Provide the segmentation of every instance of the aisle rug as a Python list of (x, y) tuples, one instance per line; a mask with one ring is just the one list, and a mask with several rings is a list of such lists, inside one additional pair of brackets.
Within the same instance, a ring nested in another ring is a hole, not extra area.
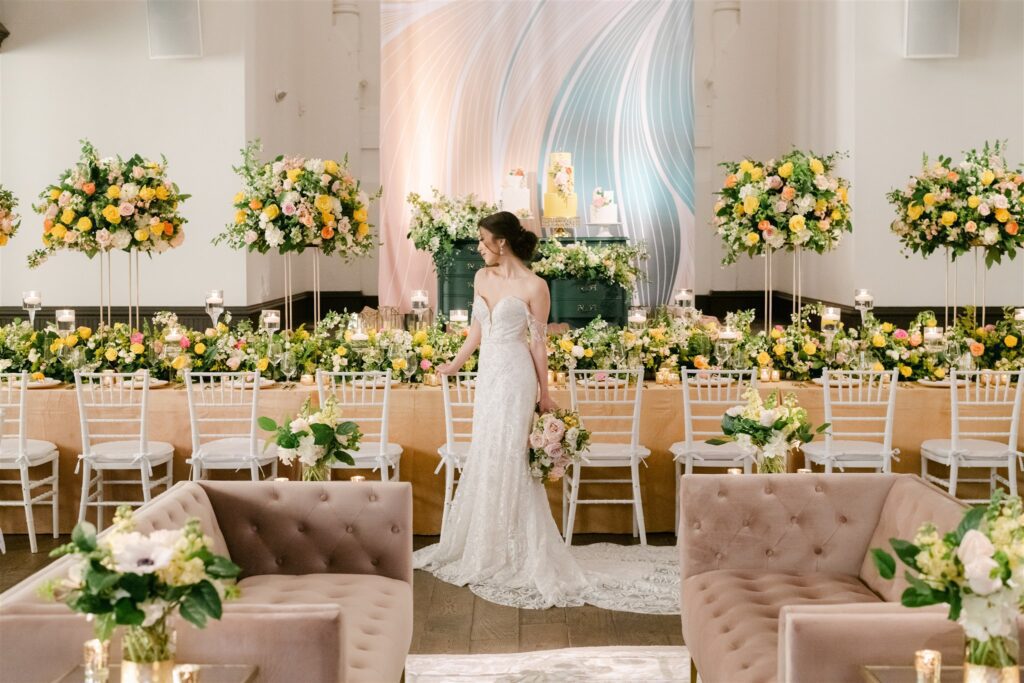
[(690, 679), (688, 648), (681, 646), (659, 646), (639, 647), (613, 646), (560, 649), (510, 654), (451, 655), (408, 655), (406, 662), (406, 682), (413, 683), (563, 683), (598, 681), (665, 682), (687, 683)]

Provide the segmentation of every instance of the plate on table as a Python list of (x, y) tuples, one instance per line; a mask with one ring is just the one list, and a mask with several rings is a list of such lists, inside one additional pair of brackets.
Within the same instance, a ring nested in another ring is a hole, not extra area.
[[(149, 382), (149, 388), (151, 389), (163, 387), (169, 385), (169, 381), (167, 380), (150, 377)], [(143, 383), (141, 379), (130, 379), (123, 383), (125, 387), (132, 388), (143, 388)]]
[[(385, 378), (384, 377), (373, 380), (355, 379), (350, 382), (350, 386), (358, 388), (384, 388), (386, 384)], [(402, 383), (399, 379), (392, 378), (390, 384), (392, 388)]]
[[(264, 377), (260, 377), (260, 388), (266, 388), (275, 385), (277, 381)], [(253, 386), (253, 381), (245, 381), (244, 383), (246, 388), (249, 388)], [(237, 379), (233, 384), (235, 387), (239, 386), (240, 382)]]
[[(916, 383), (924, 387), (943, 388), (949, 389), (952, 381), (948, 379), (938, 380), (933, 380), (919, 379)], [(960, 387), (967, 386), (969, 380), (963, 379), (959, 379), (956, 386)]]
[(29, 381), (27, 384), (27, 389), (48, 389), (60, 386), (64, 383), (55, 378), (47, 378), (49, 377), (38, 380)]
[(731, 377), (721, 377), (697, 376), (695, 377), (690, 377), (687, 382), (691, 386), (715, 387), (733, 384), (736, 380)]
[[(842, 387), (859, 386), (863, 381), (859, 378), (844, 378), (830, 383), (830, 387)], [(821, 377), (817, 377), (810, 380), (815, 384), (822, 386), (824, 385), (824, 379)]]
[(594, 377), (586, 379), (582, 378), (577, 380), (578, 385), (582, 386), (599, 388), (610, 387), (619, 387), (627, 384), (627, 380), (615, 377), (608, 377), (601, 379)]

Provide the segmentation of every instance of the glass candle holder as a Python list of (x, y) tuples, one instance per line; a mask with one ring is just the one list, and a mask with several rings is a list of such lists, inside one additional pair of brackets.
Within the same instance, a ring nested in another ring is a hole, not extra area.
[(175, 666), (172, 673), (173, 679), (173, 683), (200, 683), (200, 676), (201, 666), (194, 664), (181, 664)]
[(915, 652), (915, 667), (917, 683), (939, 683), (941, 676), (941, 652), (934, 650), (919, 650)]
[(824, 307), (821, 317), (821, 329), (823, 334), (828, 335), (833, 335), (837, 332), (841, 315), (840, 309), (836, 307)]
[(260, 326), (266, 331), (271, 334), (278, 331), (281, 325), (281, 315), (279, 310), (268, 310), (262, 310), (260, 316)]
[(58, 334), (63, 337), (69, 335), (75, 328), (76, 315), (74, 309), (56, 309), (55, 314)]
[(463, 325), (467, 324), (469, 319), (468, 310), (464, 309), (452, 309), (449, 313), (449, 322), (455, 325)]
[(212, 322), (213, 327), (216, 327), (219, 317), (224, 313), (224, 291), (219, 289), (208, 290), (205, 299), (205, 309)]
[(411, 305), (413, 312), (422, 311), (426, 311), (429, 306), (429, 298), (426, 290), (418, 289), (412, 291), (410, 298)]
[(34, 320), (36, 312), (40, 310), (42, 306), (42, 302), (41, 293), (36, 290), (23, 291), (22, 306), (24, 311), (25, 310), (29, 317), (30, 325), (34, 326)]
[(86, 640), (83, 646), (83, 665), (86, 682), (95, 682), (106, 681), (109, 673), (109, 641), (102, 641), (98, 639)]
[(691, 309), (695, 307), (695, 299), (694, 290), (687, 288), (676, 289), (673, 295), (673, 299), (676, 305), (684, 309)]
[(630, 327), (639, 328), (644, 326), (647, 321), (647, 313), (645, 309), (641, 307), (629, 307), (627, 320)]
[(926, 350), (930, 353), (938, 353), (942, 351), (945, 346), (944, 331), (942, 326), (929, 326), (923, 328), (922, 334), (923, 338), (923, 344)]
[(859, 310), (863, 310), (868, 311), (873, 309), (874, 303), (874, 297), (868, 289), (856, 289), (854, 296), (855, 307)]

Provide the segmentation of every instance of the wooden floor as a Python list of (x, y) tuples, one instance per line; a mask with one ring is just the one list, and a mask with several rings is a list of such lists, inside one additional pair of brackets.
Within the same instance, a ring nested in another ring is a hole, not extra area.
[[(475, 596), (468, 588), (456, 587), (438, 580), (426, 572), (416, 571), (414, 578), (414, 628), (411, 654), (459, 654), (520, 652), (555, 648), (624, 645), (683, 645), (679, 616), (645, 615), (605, 610), (591, 606), (542, 610), (522, 610), (493, 604)], [(28, 537), (23, 535), (7, 535), (7, 554), (0, 556), (0, 593), (45, 566), (51, 561), (48, 554), (51, 549), (70, 540), (68, 535), (56, 540), (48, 536), (38, 536), (39, 553), (29, 552)], [(627, 536), (605, 535), (578, 535), (574, 540), (579, 544), (599, 542), (630, 543), (634, 540)], [(671, 545), (676, 541), (671, 534), (650, 534), (649, 543), (656, 545)], [(437, 537), (414, 537), (414, 547), (418, 548), (437, 542)]]

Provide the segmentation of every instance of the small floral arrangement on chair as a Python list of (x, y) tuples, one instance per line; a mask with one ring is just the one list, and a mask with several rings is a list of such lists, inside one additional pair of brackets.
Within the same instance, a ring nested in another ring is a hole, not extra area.
[[(893, 538), (890, 543), (897, 557), (910, 569), (905, 575), (910, 585), (901, 596), (902, 605), (909, 607), (918, 607), (944, 603), (949, 605), (949, 619), (958, 622), (964, 629), (966, 643), (965, 666), (1011, 669), (1016, 674), (1018, 645), (1017, 620), (1024, 597), (1024, 507), (1020, 498), (997, 491), (988, 505), (970, 509), (955, 530), (941, 536), (931, 522), (923, 525), (912, 541)], [(875, 564), (882, 578), (893, 579), (897, 563), (891, 554), (875, 547), (871, 552)], [(997, 676), (983, 680), (1008, 680)]]
[(800, 445), (811, 442), (815, 435), (826, 431), (829, 425), (825, 423), (814, 430), (808, 419), (806, 410), (800, 407), (794, 394), (771, 393), (763, 402), (756, 389), (750, 388), (742, 395), (747, 404), (730, 407), (722, 418), (722, 427), (724, 438), (707, 439), (707, 444), (716, 445), (734, 442), (746, 453), (753, 456), (759, 473), (780, 473), (785, 471), (787, 453)]
[(578, 464), (589, 446), (591, 433), (582, 426), (578, 413), (568, 410), (557, 410), (544, 413), (539, 413), (535, 416), (534, 425), (530, 438), (529, 462), (531, 475), (543, 483), (560, 480), (570, 465)]
[(98, 639), (108, 641), (117, 626), (127, 626), (123, 639), (123, 657), (125, 661), (140, 663), (165, 662), (174, 659), (174, 641), (168, 618), (176, 613), (198, 628), (204, 628), (208, 620), (222, 618), (222, 600), (238, 597), (238, 589), (234, 582), (241, 570), (226, 557), (213, 553), (211, 539), (204, 534), (198, 519), (190, 519), (183, 528), (158, 530), (145, 534), (136, 531), (131, 508), (123, 506), (117, 510), (112, 531), (102, 538), (97, 538), (95, 526), (87, 522), (79, 523), (73, 530), (71, 542), (52, 551), (51, 557), (74, 555), (81, 560), (71, 568), (67, 578), (48, 583), (41, 591), (49, 598), (64, 601), (72, 610), (91, 615)]
[(278, 425), (272, 418), (260, 417), (258, 423), (262, 430), (274, 433), (266, 443), (277, 443), (279, 460), (286, 465), (291, 465), (297, 457), (303, 466), (302, 479), (309, 481), (320, 481), (327, 480), (331, 463), (343, 462), (349, 465), (355, 464), (351, 451), (357, 450), (363, 436), (355, 422), (342, 420), (341, 412), (334, 397), (328, 397), (323, 406), (314, 411), (308, 398), (296, 418)]

